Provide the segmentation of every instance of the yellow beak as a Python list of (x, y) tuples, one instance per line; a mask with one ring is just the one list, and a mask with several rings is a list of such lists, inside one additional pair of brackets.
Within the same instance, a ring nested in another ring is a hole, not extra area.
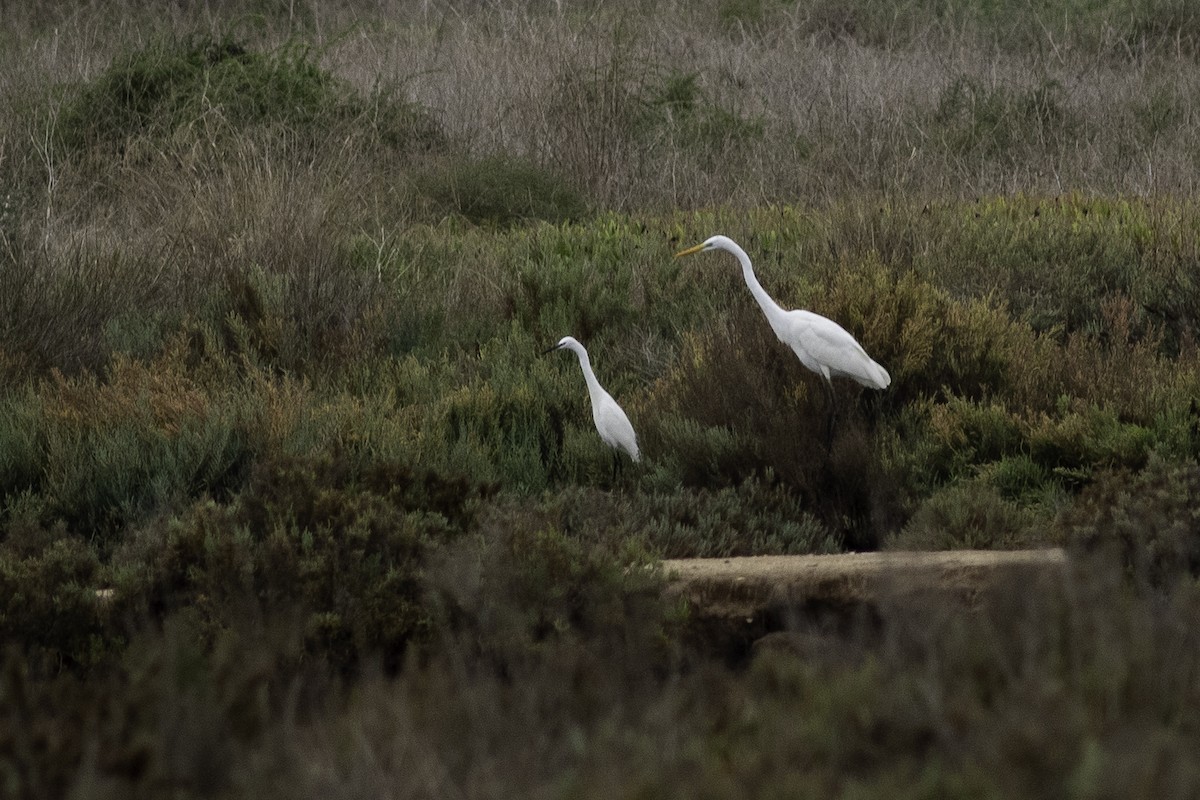
[(699, 252), (704, 249), (704, 243), (699, 244), (676, 253), (675, 256), (677, 258), (693, 254)]

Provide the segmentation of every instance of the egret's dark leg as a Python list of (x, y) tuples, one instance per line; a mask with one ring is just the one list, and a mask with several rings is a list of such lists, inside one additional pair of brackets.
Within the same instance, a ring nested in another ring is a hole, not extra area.
[(616, 487), (618, 473), (620, 466), (620, 456), (615, 447), (612, 451), (612, 470), (611, 481), (610, 483), (612, 487)]
[(827, 451), (831, 451), (836, 419), (836, 399), (833, 386), (831, 380), (825, 379), (826, 392), (828, 408), (826, 439), (826, 447)]

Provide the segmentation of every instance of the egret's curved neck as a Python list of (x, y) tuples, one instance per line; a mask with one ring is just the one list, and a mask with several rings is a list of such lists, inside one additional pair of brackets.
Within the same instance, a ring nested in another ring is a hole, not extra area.
[(730, 242), (729, 249), (736, 257), (741, 265), (745, 281), (754, 297), (770, 321), (774, 321), (782, 318), (785, 312), (770, 296), (760, 284), (754, 272), (750, 258), (738, 245)]
[(590, 363), (590, 358), (586, 350), (582, 346), (577, 343), (573, 343), (567, 346), (578, 356), (580, 366), (585, 378), (590, 396), (594, 403), (601, 395), (602, 389), (597, 379)]

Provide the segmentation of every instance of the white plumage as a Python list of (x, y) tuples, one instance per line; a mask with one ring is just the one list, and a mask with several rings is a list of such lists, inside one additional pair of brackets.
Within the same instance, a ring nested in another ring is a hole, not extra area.
[(677, 253), (676, 257), (714, 249), (720, 249), (732, 253), (741, 264), (745, 281), (779, 340), (790, 347), (805, 367), (823, 376), (830, 385), (834, 376), (848, 377), (869, 388), (884, 389), (890, 384), (891, 378), (886, 369), (872, 359), (850, 333), (837, 323), (823, 316), (804, 310), (784, 310), (766, 292), (756, 278), (750, 259), (738, 244), (726, 236), (716, 235), (693, 247)]
[(616, 401), (600, 384), (591, 366), (589, 354), (584, 346), (571, 336), (566, 336), (546, 352), (562, 349), (569, 349), (577, 355), (587, 386), (590, 397), (594, 422), (603, 442), (616, 450), (624, 451), (634, 462), (639, 461), (640, 455), (634, 430), (626, 414)]

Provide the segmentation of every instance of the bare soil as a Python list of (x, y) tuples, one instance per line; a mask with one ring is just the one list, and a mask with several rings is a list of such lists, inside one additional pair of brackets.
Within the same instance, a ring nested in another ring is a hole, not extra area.
[(663, 567), (670, 580), (670, 591), (685, 597), (699, 616), (755, 623), (755, 619), (783, 607), (846, 607), (874, 603), (886, 597), (896, 598), (908, 593), (946, 592), (968, 601), (995, 581), (1015, 575), (1040, 575), (1062, 571), (1068, 561), (1064, 550), (1057, 548), (1015, 551), (872, 552), (817, 555), (664, 560)]

